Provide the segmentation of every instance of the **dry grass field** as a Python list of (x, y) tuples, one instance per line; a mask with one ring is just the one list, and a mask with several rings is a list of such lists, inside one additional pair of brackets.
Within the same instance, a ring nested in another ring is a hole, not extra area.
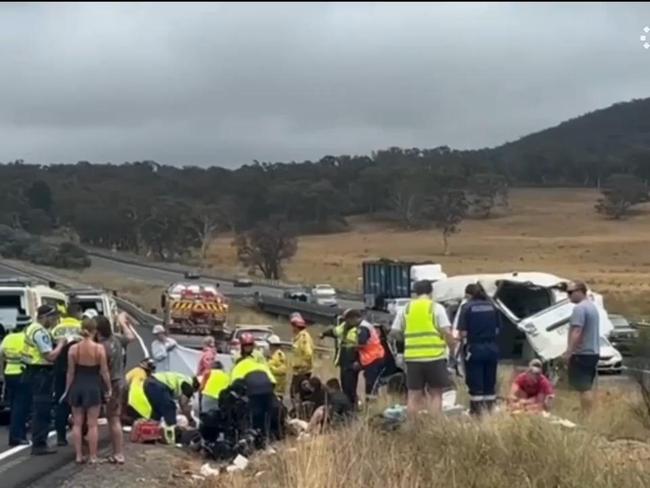
[[(515, 189), (511, 193), (509, 210), (486, 220), (468, 220), (463, 222), (460, 233), (451, 238), (452, 256), (443, 256), (440, 234), (434, 230), (409, 232), (359, 218), (351, 220), (351, 231), (340, 234), (300, 237), (298, 253), (285, 269), (288, 281), (313, 283), (326, 282), (348, 289), (358, 289), (361, 263), (365, 259), (384, 257), (408, 260), (440, 262), (448, 274), (537, 270), (556, 274), (562, 277), (587, 280), (597, 291), (605, 294), (610, 309), (634, 315), (650, 314), (650, 301), (645, 299), (650, 289), (648, 277), (650, 270), (650, 205), (639, 206), (628, 219), (621, 221), (606, 220), (595, 213), (594, 206), (599, 194), (596, 190), (574, 189)], [(222, 269), (235, 269), (237, 265), (231, 237), (225, 236), (217, 241), (210, 252), (211, 266)]]

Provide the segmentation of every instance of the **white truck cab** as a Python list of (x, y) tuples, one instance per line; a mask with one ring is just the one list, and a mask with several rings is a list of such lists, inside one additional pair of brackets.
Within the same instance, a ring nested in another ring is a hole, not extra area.
[(68, 298), (64, 293), (49, 286), (35, 283), (31, 278), (19, 277), (13, 277), (11, 278), (0, 278), (0, 324), (2, 328), (0, 330), (0, 337), (9, 332), (15, 327), (17, 314), (22, 310), (34, 320), (36, 319), (36, 310), (42, 305), (49, 305), (57, 307), (61, 306), (66, 307), (68, 302)]
[(68, 292), (69, 300), (80, 304), (83, 311), (90, 309), (96, 310), (99, 314), (108, 318), (114, 331), (116, 330), (117, 324), (118, 309), (117, 304), (113, 296), (105, 291), (93, 289), (80, 289), (78, 290), (72, 290)]

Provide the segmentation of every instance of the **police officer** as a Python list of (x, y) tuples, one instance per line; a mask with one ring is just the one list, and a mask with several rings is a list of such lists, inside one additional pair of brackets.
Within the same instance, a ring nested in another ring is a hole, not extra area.
[(23, 361), (26, 365), (25, 376), (30, 389), (33, 408), (32, 433), (32, 455), (44, 455), (57, 453), (55, 449), (48, 448), (47, 443), (48, 432), (51, 424), (51, 413), (54, 381), (53, 364), (62, 352), (67, 340), (62, 339), (55, 345), (50, 331), (58, 323), (59, 313), (55, 307), (48, 305), (42, 305), (37, 310), (37, 320), (29, 326), (25, 332), (25, 341), (23, 351)]
[(466, 379), (470, 397), (470, 414), (479, 415), (486, 411), (491, 412), (496, 402), (496, 387), (498, 356), (498, 345), (497, 340), (500, 324), (500, 316), (498, 311), (488, 299), (482, 287), (476, 284), (469, 284), (465, 291), (469, 299), (461, 308), (458, 325), (461, 337), (464, 341), (464, 348)]
[(81, 320), (83, 312), (81, 305), (72, 301), (65, 310), (65, 314), (58, 323), (52, 330), (52, 336), (55, 343), (64, 338), (67, 342), (54, 365), (54, 394), (57, 401), (55, 409), (55, 429), (57, 433), (57, 445), (61, 447), (68, 445), (66, 437), (69, 416), (71, 412), (69, 403), (66, 401), (60, 402), (58, 401), (64, 393), (66, 388), (66, 383), (68, 359), (68, 352), (73, 343), (81, 340)]
[(24, 330), (30, 325), (32, 319), (23, 312), (17, 316), (15, 327), (2, 341), (0, 345), (0, 365), (4, 362), (5, 391), (7, 396), (10, 412), (9, 446), (25, 445), (29, 444), (26, 437), (26, 417), (29, 407), (29, 391), (25, 383), (23, 374), (24, 368), (22, 361), (22, 354), (24, 346), (25, 336)]

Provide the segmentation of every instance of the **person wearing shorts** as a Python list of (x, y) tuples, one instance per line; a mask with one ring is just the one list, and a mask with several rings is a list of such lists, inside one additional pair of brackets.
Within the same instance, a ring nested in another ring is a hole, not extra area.
[(431, 413), (440, 413), (442, 409), (442, 395), (444, 390), (451, 387), (452, 383), (447, 366), (447, 347), (452, 348), (455, 341), (451, 333), (451, 326), (444, 307), (432, 301), (432, 285), (430, 281), (425, 280), (414, 283), (414, 292), (417, 296), (395, 317), (390, 334), (394, 340), (404, 335), (404, 358), (406, 365), (406, 379), (408, 394), (408, 410), (411, 415), (416, 414), (426, 407)]
[(135, 339), (135, 334), (129, 324), (121, 321), (120, 325), (123, 333), (114, 334), (109, 320), (104, 316), (96, 317), (98, 340), (105, 348), (111, 382), (111, 395), (107, 400), (106, 407), (106, 414), (111, 434), (113, 453), (108, 459), (111, 463), (123, 464), (125, 460), (123, 450), (123, 437), (121, 421), (122, 399), (124, 392), (124, 359), (127, 345)]
[(575, 305), (570, 320), (570, 327), (567, 350), (564, 356), (568, 363), (568, 377), (570, 386), (580, 394), (581, 407), (584, 414), (588, 414), (593, 410), (594, 402), (593, 387), (597, 372), (597, 366), (599, 358), (599, 337), (600, 333), (599, 312), (595, 305), (587, 295), (587, 286), (582, 282), (570, 283), (566, 290), (570, 299)]

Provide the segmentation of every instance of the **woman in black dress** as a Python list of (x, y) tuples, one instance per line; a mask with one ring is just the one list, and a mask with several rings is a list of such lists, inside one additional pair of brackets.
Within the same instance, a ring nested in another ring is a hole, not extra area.
[(67, 385), (67, 398), (72, 410), (73, 418), (73, 438), (76, 454), (76, 463), (84, 463), (82, 444), (82, 430), (85, 418), (88, 430), (87, 436), (89, 447), (89, 463), (93, 464), (97, 462), (98, 427), (98, 418), (102, 403), (111, 396), (111, 385), (104, 346), (94, 342), (96, 331), (96, 322), (92, 319), (85, 319), (82, 323), (82, 341), (70, 348), (68, 358)]

